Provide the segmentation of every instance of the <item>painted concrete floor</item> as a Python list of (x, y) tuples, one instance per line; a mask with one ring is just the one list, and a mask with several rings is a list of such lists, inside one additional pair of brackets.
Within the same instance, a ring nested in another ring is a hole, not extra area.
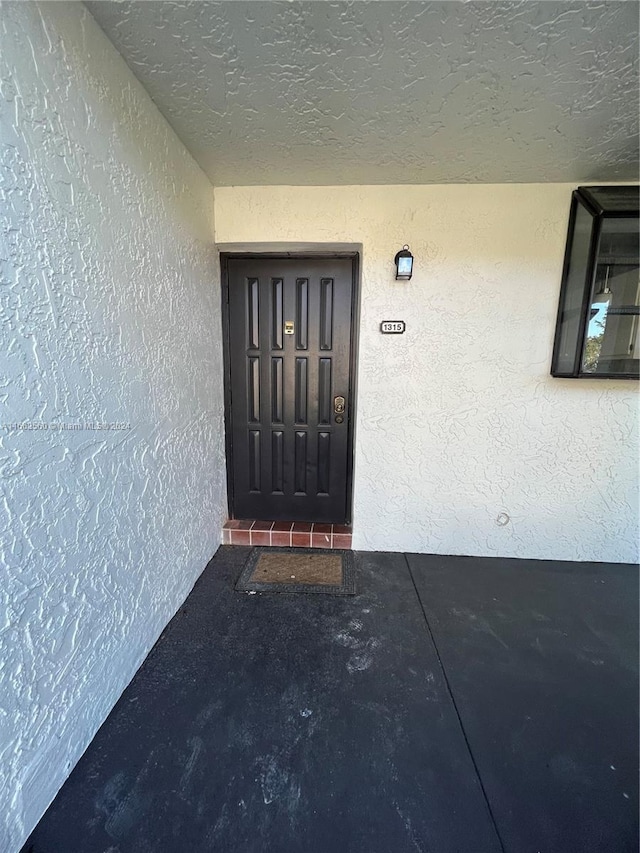
[(299, 853), (538, 853), (625, 853), (638, 850), (638, 576), (636, 567), (374, 553), (356, 554), (358, 593), (355, 597), (235, 593), (232, 588), (250, 549), (225, 545), (212, 560), (183, 607), (169, 625), (24, 848), (32, 853)]

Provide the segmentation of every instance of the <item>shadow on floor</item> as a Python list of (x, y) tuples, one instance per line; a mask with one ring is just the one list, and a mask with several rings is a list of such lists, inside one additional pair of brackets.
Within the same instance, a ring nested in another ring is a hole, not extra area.
[(368, 553), (356, 554), (356, 597), (236, 593), (232, 589), (250, 549), (225, 545), (219, 550), (129, 686), (25, 846), (24, 853), (205, 853), (428, 853), (525, 853), (625, 853), (638, 850), (638, 574), (631, 566)]

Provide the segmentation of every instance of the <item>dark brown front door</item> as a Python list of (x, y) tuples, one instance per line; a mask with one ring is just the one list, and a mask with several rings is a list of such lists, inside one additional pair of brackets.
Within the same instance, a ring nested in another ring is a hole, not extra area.
[(351, 400), (352, 328), (355, 259), (351, 258), (265, 257), (224, 258), (228, 304), (228, 408), (227, 417), (231, 511), (235, 518), (343, 523), (348, 520), (351, 459)]

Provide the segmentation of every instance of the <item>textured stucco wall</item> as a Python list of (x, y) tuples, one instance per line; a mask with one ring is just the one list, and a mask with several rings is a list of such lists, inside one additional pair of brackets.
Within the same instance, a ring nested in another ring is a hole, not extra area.
[(487, 2), (344, 2), (175, 2), (89, 0), (88, 6), (215, 185), (288, 184), (312, 185), (349, 184), (586, 181), (596, 174), (613, 182), (637, 177), (638, 169), (638, 3), (591, 0), (491, 0)]
[[(2, 477), (0, 574), (0, 851), (17, 850), (217, 547), (225, 504), (221, 346), (211, 186), (81, 3), (3, 3), (0, 18), (0, 256), (2, 347), (0, 354), (0, 462)], [(130, 423), (126, 430), (59, 430), (54, 424)], [(15, 421), (50, 426), (47, 430), (8, 429)]]
[[(637, 502), (638, 433), (635, 382), (558, 380), (548, 375), (572, 185), (541, 185), (478, 185), (303, 188), (293, 187), (216, 188), (216, 237), (218, 244), (260, 242), (354, 242), (363, 244), (362, 288), (354, 511), (354, 548), (578, 560), (634, 561), (637, 557), (638, 525)], [(411, 283), (394, 282), (393, 256), (407, 242), (416, 256), (416, 270)], [(378, 324), (383, 319), (406, 319), (408, 332), (402, 336), (382, 336)]]

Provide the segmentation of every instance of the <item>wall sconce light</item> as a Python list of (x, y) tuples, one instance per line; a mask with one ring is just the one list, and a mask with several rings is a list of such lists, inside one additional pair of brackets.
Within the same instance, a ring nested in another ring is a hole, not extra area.
[(396, 266), (396, 280), (403, 280), (407, 281), (411, 279), (412, 275), (413, 263), (414, 258), (410, 251), (408, 245), (404, 245), (402, 250), (398, 252), (395, 256), (394, 262)]

